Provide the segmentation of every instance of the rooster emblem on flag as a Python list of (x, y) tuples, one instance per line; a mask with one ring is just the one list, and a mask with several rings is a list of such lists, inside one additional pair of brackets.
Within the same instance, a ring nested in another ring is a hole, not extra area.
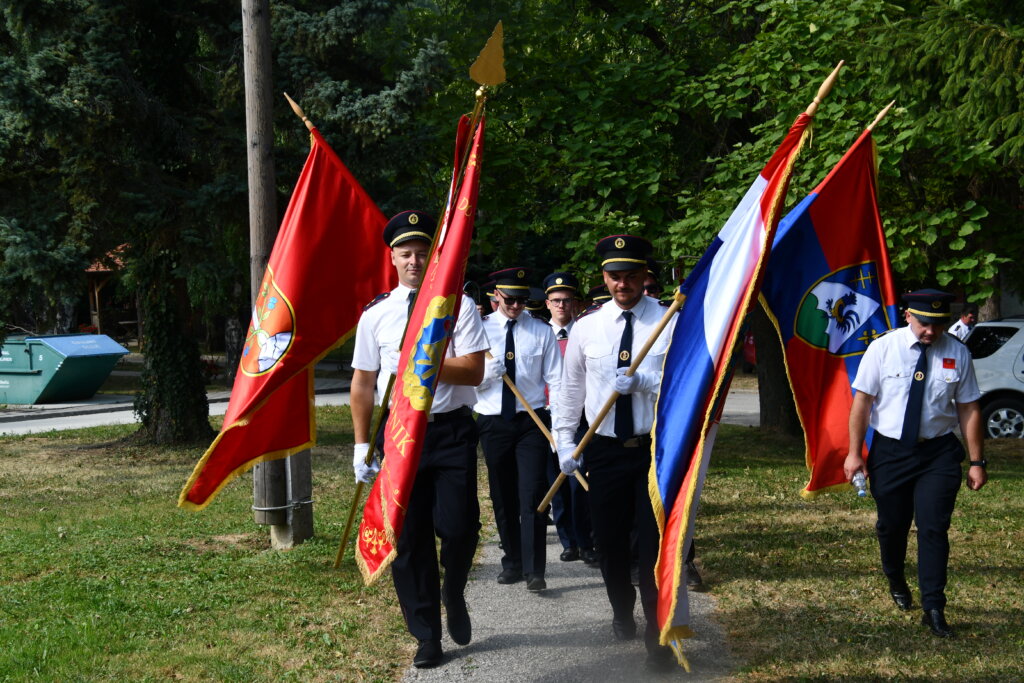
[(887, 318), (886, 308), (882, 306), (876, 265), (873, 261), (842, 268), (831, 273), (817, 282), (804, 294), (795, 321), (795, 335), (813, 347), (824, 349), (835, 355), (846, 356), (863, 354), (869, 342), (893, 326)]

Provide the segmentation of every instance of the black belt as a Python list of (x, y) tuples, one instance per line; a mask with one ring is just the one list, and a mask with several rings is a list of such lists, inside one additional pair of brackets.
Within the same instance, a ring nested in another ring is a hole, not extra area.
[(465, 406), (450, 411), (439, 413), (431, 413), (428, 418), (428, 422), (436, 423), (449, 421), (457, 419), (471, 417), (472, 413), (469, 407)]
[(634, 436), (628, 439), (623, 440), (616, 437), (609, 437), (601, 435), (595, 435), (594, 440), (599, 443), (612, 444), (627, 448), (649, 448), (651, 444), (651, 436), (648, 434)]
[[(920, 444), (949, 438), (949, 436), (953, 435), (953, 431), (936, 437), (927, 438), (921, 437), (916, 438), (915, 444)], [(876, 438), (880, 438), (892, 442), (902, 443), (901, 439), (897, 438), (889, 437), (876, 431)]]

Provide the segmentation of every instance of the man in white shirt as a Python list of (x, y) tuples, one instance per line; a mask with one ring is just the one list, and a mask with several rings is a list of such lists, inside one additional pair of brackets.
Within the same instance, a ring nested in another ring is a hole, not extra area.
[(636, 596), (630, 577), (631, 554), (630, 534), (635, 525), (639, 558), (639, 589), (646, 625), (644, 633), (648, 668), (665, 671), (675, 665), (672, 650), (658, 644), (657, 595), (653, 568), (658, 554), (659, 536), (648, 491), (648, 475), (651, 463), (651, 432), (663, 361), (670, 340), (667, 331), (655, 342), (633, 376), (625, 375), (633, 357), (644, 345), (665, 313), (657, 301), (645, 295), (646, 261), (653, 247), (646, 239), (628, 235), (614, 235), (600, 240), (596, 249), (602, 260), (603, 278), (612, 300), (591, 308), (577, 319), (565, 351), (563, 378), (555, 409), (555, 437), (562, 472), (570, 476), (580, 464), (571, 457), (575, 447), (574, 439), (582, 410), (591, 425), (613, 390), (621, 395), (587, 448), (585, 461), (594, 534), (602, 553), (601, 568), (613, 614), (612, 631), (617, 639), (634, 639), (637, 627), (633, 614)]
[(484, 380), (475, 392), (480, 439), (488, 471), (489, 488), (504, 556), (497, 580), (500, 584), (516, 583), (525, 577), (527, 591), (540, 591), (546, 589), (546, 517), (535, 511), (548, 489), (547, 463), (551, 450), (548, 440), (502, 378), (507, 376), (546, 425), (550, 427), (550, 417), (546, 406), (546, 388), (557, 394), (561, 373), (561, 355), (546, 323), (524, 312), (528, 297), (527, 269), (519, 267), (501, 270), (491, 274), (495, 281), (496, 310), (482, 319), (492, 355), (486, 362)]
[(966, 338), (968, 334), (973, 328), (977, 321), (978, 307), (974, 304), (967, 304), (963, 309), (959, 318), (949, 329), (949, 333), (962, 341)]
[[(392, 569), (394, 585), (409, 631), (419, 642), (412, 664), (420, 669), (439, 665), (442, 660), (440, 606), (445, 603), (448, 632), (457, 644), (464, 645), (471, 641), (471, 624), (464, 597), (464, 590), (478, 541), (480, 525), (476, 470), (478, 434), (470, 409), (475, 400), (474, 388), (483, 378), (484, 354), (488, 345), (478, 313), (469, 297), (463, 295), (456, 324), (437, 384), (416, 477)], [(391, 375), (396, 372), (405, 328), (414, 296), (421, 283), (435, 227), (433, 219), (421, 211), (403, 211), (388, 221), (383, 235), (401, 284), (390, 292), (380, 295), (366, 306), (358, 324), (352, 364), (351, 406), (355, 443), (353, 464), (357, 480), (369, 483), (379, 467), (364, 463), (371, 444), (370, 424), (375, 402), (380, 403)], [(434, 535), (441, 539), (440, 562), (445, 568), (444, 583), (441, 587)]]
[[(958, 424), (966, 441), (970, 459), (967, 477), (968, 489), (979, 490), (987, 481), (979, 403), (980, 394), (969, 352), (961, 342), (944, 332), (949, 320), (951, 295), (927, 288), (905, 295), (907, 327), (898, 328), (871, 342), (861, 360), (853, 387), (856, 391), (850, 417), (850, 450), (843, 467), (848, 480), (860, 471), (868, 476), (878, 515), (876, 529), (880, 548), (882, 569), (889, 582), (890, 594), (899, 610), (910, 610), (913, 602), (903, 571), (911, 521), (916, 522), (918, 545), (918, 576), (924, 623), (938, 637), (954, 636), (945, 618), (947, 567), (949, 551), (948, 531), (957, 494), (961, 484), (964, 447), (953, 431)], [(875, 430), (866, 464), (862, 457), (862, 448), (868, 424)]]
[[(575, 478), (569, 478), (552, 499), (551, 514), (563, 549), (559, 559), (563, 561), (582, 560), (589, 565), (596, 566), (600, 559), (593, 545), (589, 508), (587, 493)], [(575, 275), (564, 270), (549, 274), (544, 280), (545, 304), (550, 314), (549, 326), (563, 356), (577, 310), (579, 282)], [(552, 454), (548, 459), (548, 474), (549, 480), (552, 484), (559, 472), (557, 454)], [(585, 423), (580, 427), (585, 433)]]

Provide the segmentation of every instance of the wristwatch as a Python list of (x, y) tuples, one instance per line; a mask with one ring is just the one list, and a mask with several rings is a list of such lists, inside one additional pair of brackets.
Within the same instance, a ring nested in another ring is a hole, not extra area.
[(982, 459), (980, 460), (975, 460), (969, 461), (969, 465), (972, 467), (976, 466), (985, 469), (987, 466), (987, 459)]

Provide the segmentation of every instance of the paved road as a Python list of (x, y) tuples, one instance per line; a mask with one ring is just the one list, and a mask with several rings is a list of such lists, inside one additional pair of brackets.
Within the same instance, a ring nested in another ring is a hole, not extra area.
[(731, 670), (721, 628), (713, 621), (714, 601), (708, 593), (691, 593), (691, 624), (696, 634), (683, 646), (693, 673), (678, 669), (666, 674), (649, 674), (644, 667), (645, 653), (642, 637), (644, 619), (638, 603), (635, 610), (641, 638), (627, 642), (617, 641), (610, 630), (611, 612), (599, 570), (578, 562), (561, 562), (557, 559), (561, 549), (553, 528), (549, 526), (546, 577), (548, 590), (530, 594), (523, 583), (499, 586), (495, 580), (500, 570), (500, 551), (495, 538), (484, 544), (466, 594), (473, 627), (473, 641), (465, 647), (456, 646), (445, 633), (442, 644), (447, 656), (442, 666), (427, 670), (407, 669), (403, 682), (471, 681), (480, 683), (629, 681), (634, 682), (674, 680), (698, 682), (724, 680)]

